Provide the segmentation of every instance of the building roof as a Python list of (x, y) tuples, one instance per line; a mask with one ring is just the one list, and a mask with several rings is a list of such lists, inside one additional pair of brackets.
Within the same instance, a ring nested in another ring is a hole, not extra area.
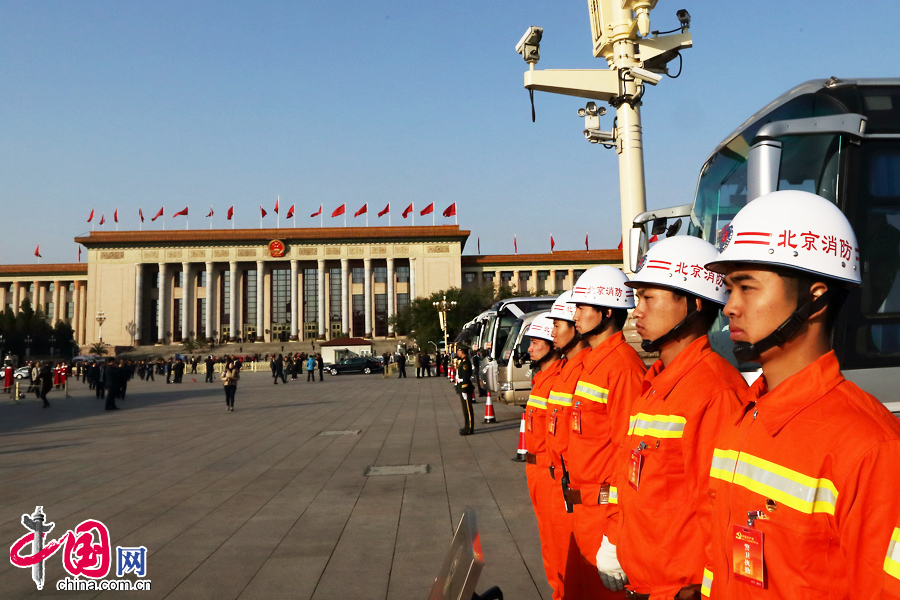
[(395, 241), (426, 241), (449, 240), (459, 241), (464, 245), (471, 231), (460, 229), (458, 225), (442, 225), (438, 226), (345, 227), (309, 228), (247, 229), (113, 231), (92, 231), (75, 238), (75, 242), (90, 248), (132, 246), (158, 246), (176, 243), (184, 244), (195, 243), (209, 244), (264, 243), (276, 239), (291, 243), (302, 243)]
[(349, 346), (373, 346), (372, 342), (363, 338), (355, 337), (347, 337), (343, 338), (336, 338), (319, 344), (320, 347), (325, 347), (340, 346), (344, 347)]
[(543, 264), (575, 264), (579, 263), (598, 264), (622, 264), (623, 258), (622, 250), (616, 249), (584, 251), (559, 251), (550, 253), (532, 254), (494, 255), (465, 255), (461, 257), (461, 267), (466, 267), (538, 265)]
[(57, 274), (64, 275), (82, 275), (87, 276), (88, 272), (88, 263), (58, 263), (56, 264), (29, 264), (7, 265), (0, 265), (0, 276), (22, 275), (37, 276), (44, 276)]

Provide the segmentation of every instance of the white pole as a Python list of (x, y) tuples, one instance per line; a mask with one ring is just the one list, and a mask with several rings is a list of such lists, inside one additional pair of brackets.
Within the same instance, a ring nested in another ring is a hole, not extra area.
[(432, 209), (433, 225), (434, 227), (435, 223), (435, 213), (434, 209)]

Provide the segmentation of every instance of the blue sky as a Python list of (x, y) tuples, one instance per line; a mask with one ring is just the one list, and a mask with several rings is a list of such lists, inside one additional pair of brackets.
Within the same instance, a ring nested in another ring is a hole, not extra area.
[[(195, 2), (7, 1), (0, 5), (0, 203), (4, 225), (0, 243), (0, 263), (32, 263), (38, 242), (45, 262), (75, 262), (78, 252), (72, 238), (91, 229), (86, 220), (92, 208), (106, 216), (108, 231), (117, 207), (122, 230), (138, 228), (138, 207), (147, 218), (145, 229), (162, 228), (148, 219), (165, 205), (165, 228), (185, 228), (184, 219), (168, 216), (189, 205), (191, 229), (208, 228), (209, 205), (216, 211), (213, 227), (225, 227), (224, 212), (235, 204), (237, 227), (259, 227), (259, 204), (270, 213), (263, 224), (276, 225), (271, 209), (278, 194), (283, 211), (297, 204), (297, 226), (319, 226), (308, 215), (324, 203), (326, 214), (344, 202), (351, 214), (367, 201), (371, 225), (387, 223), (373, 214), (390, 201), (395, 226), (402, 208), (414, 201), (418, 210), (433, 201), (439, 210), (457, 201), (460, 226), (473, 232), (466, 253), (473, 253), (479, 236), (483, 253), (511, 253), (514, 232), (521, 252), (547, 252), (551, 232), (559, 249), (581, 249), (587, 231), (593, 248), (617, 246), (619, 237), (617, 158), (614, 152), (586, 143), (576, 112), (583, 100), (536, 93), (537, 123), (531, 123), (528, 95), (521, 84), (526, 65), (513, 48), (529, 24), (545, 27), (538, 68), (605, 68), (591, 53), (587, 3), (550, 1)], [(700, 166), (717, 143), (760, 107), (795, 85), (814, 78), (898, 76), (890, 61), (900, 54), (900, 39), (894, 34), (900, 7), (887, 1), (869, 2), (861, 9), (847, 2), (660, 2), (651, 14), (651, 29), (676, 28), (675, 9), (690, 10), (694, 48), (684, 52), (684, 74), (647, 91), (642, 109), (649, 208), (691, 202)]]

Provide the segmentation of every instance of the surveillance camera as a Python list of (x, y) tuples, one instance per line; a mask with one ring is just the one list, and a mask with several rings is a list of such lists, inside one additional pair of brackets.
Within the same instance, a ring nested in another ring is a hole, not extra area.
[(608, 143), (614, 141), (614, 135), (612, 131), (603, 131), (595, 129), (585, 129), (583, 133), (588, 141), (592, 143)]
[(632, 76), (650, 85), (656, 85), (662, 80), (662, 75), (637, 67), (632, 67), (630, 70)]
[(676, 15), (682, 27), (686, 28), (690, 27), (691, 18), (689, 12), (685, 9), (681, 9), (676, 12)]
[(585, 108), (579, 108), (577, 112), (578, 116), (581, 117), (585, 117), (587, 113)]
[(539, 60), (539, 47), (543, 31), (542, 27), (531, 26), (516, 45), (516, 52), (521, 55), (526, 62), (533, 64)]

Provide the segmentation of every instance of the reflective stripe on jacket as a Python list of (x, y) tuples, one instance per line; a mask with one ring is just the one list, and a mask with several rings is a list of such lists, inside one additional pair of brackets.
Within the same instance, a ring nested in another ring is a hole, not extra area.
[(537, 454), (545, 451), (546, 416), (547, 410), (547, 398), (554, 383), (561, 370), (562, 361), (554, 360), (545, 370), (539, 371), (535, 374), (532, 383), (532, 389), (526, 407), (525, 413), (526, 425), (525, 438), (526, 448), (529, 453)]

